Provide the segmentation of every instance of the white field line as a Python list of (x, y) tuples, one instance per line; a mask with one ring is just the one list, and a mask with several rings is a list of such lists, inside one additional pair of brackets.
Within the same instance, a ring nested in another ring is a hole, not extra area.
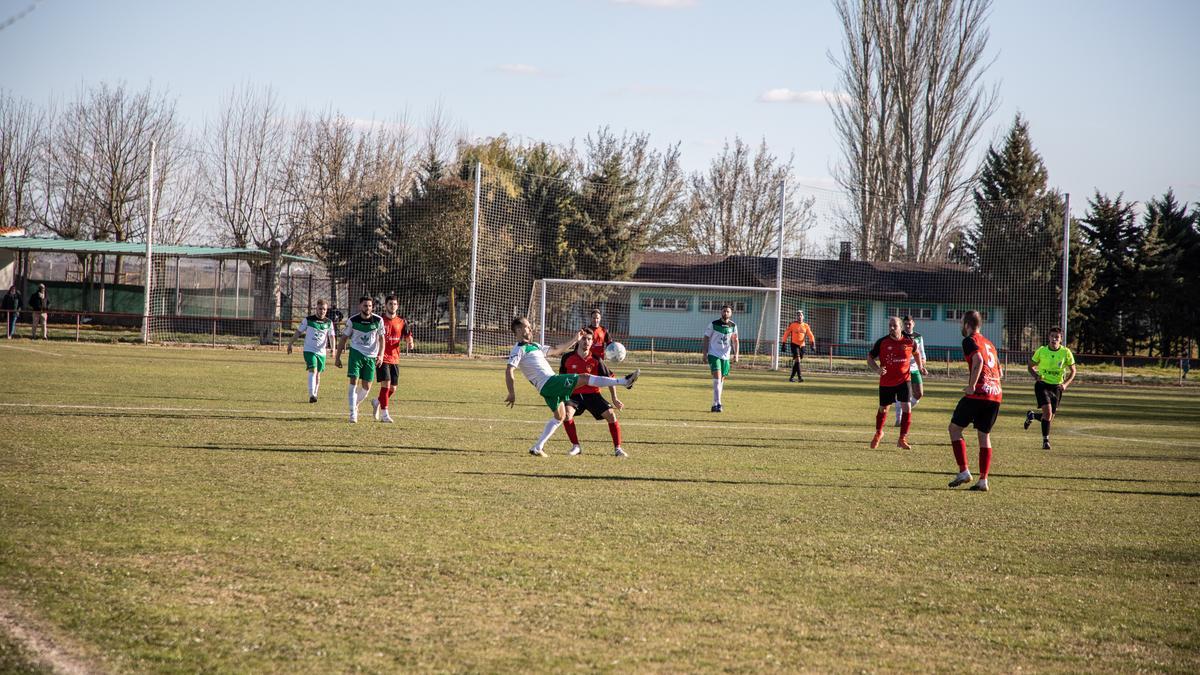
[(19, 346), (0, 344), (0, 348), (12, 349), (41, 354), (51, 355), (59, 357), (64, 357), (63, 354), (51, 351)]
[[(144, 412), (176, 412), (193, 414), (200, 417), (206, 414), (243, 414), (286, 415), (294, 417), (344, 417), (347, 413), (319, 412), (273, 409), (218, 408), (167, 406), (120, 406), (98, 405), (0, 402), (0, 407), (35, 409), (68, 410), (98, 410)], [(835, 433), (868, 436), (871, 430), (868, 423), (861, 429), (830, 428), (818, 425), (804, 426), (782, 425), (712, 424), (696, 422), (649, 420), (644, 421), (622, 420), (622, 426), (712, 430), (770, 432), (821, 433)], [(418, 421), (445, 421), (510, 424), (544, 425), (545, 421), (516, 418), (471, 417), (448, 415), (406, 415), (396, 414), (394, 418)], [(1200, 443), (1180, 440), (1144, 439), (1085, 433), (1093, 427), (1068, 428), (1061, 430), (1065, 433), (1079, 436), (1136, 443), (1150, 443), (1183, 447), (1200, 447)], [(929, 437), (933, 436), (942, 437), (940, 433), (923, 430), (909, 436)], [(889, 424), (885, 429), (885, 439), (889, 435), (888, 430), (897, 431)], [(968, 430), (966, 437), (970, 440), (975, 435)]]

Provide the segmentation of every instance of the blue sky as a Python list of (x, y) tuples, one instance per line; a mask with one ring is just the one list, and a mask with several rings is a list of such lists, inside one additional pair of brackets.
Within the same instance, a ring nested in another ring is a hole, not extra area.
[[(83, 83), (123, 80), (139, 88), (150, 82), (176, 96), (181, 117), (197, 126), (235, 84), (271, 84), (290, 108), (322, 109), (331, 106), (356, 119), (386, 119), (405, 109), (418, 121), (437, 102), (474, 137), (501, 133), (554, 142), (580, 138), (601, 125), (649, 133), (657, 145), (680, 142), (686, 167), (700, 170), (734, 134), (755, 141), (763, 137), (778, 155), (795, 154), (794, 167), (802, 182), (825, 186), (840, 155), (827, 105), (821, 103), (761, 101), (769, 90), (811, 91), (836, 89), (837, 75), (826, 54), (840, 49), (841, 38), (829, 0), (521, 0), (478, 2), (358, 2), (92, 1), (42, 0), (33, 11), (0, 32), (0, 86), (37, 102), (71, 94)], [(986, 129), (979, 151), (1004, 133), (1018, 110), (1026, 116), (1055, 186), (1070, 193), (1078, 215), (1095, 188), (1141, 201), (1173, 187), (1182, 199), (1200, 202), (1200, 83), (1195, 46), (1200, 25), (1200, 1), (997, 0), (990, 21), (990, 48), (996, 59), (988, 78), (1000, 86), (1001, 105)], [(21, 12), (32, 0), (0, 0), (0, 21)]]

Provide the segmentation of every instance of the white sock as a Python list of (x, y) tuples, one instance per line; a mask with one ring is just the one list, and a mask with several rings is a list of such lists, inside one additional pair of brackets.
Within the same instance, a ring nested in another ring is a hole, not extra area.
[(319, 392), (320, 382), (320, 378), (319, 374), (314, 373), (313, 395), (317, 395)]
[(317, 375), (314, 371), (308, 373), (308, 383), (310, 396), (316, 396), (317, 392)]
[(920, 399), (916, 399), (911, 401), (910, 406), (910, 410), (915, 408), (918, 404)]
[(370, 388), (362, 389), (361, 388), (357, 390), (357, 399), (356, 406), (364, 400), (369, 397), (370, 393)]
[(349, 384), (348, 395), (348, 402), (351, 413), (354, 413), (357, 409), (358, 404), (357, 391), (357, 385), (353, 382)]
[(627, 378), (608, 377), (595, 375), (590, 375), (589, 377), (591, 386), (603, 387), (616, 386), (624, 386), (628, 384)]
[(561, 423), (558, 419), (551, 418), (546, 424), (544, 429), (539, 439), (535, 445), (536, 448), (542, 448), (544, 445), (554, 433)]
[(897, 403), (895, 410), (895, 418), (897, 423), (901, 423), (903, 412), (902, 407)]
[(713, 405), (720, 405), (723, 388), (723, 379), (713, 379)]

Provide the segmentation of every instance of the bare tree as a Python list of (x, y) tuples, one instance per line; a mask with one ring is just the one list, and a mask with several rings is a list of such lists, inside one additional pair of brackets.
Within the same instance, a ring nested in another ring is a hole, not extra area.
[(843, 143), (844, 164), (835, 175), (850, 197), (845, 229), (855, 238), (862, 259), (930, 260), (943, 257), (968, 208), (974, 174), (966, 165), (980, 129), (996, 108), (998, 90), (984, 86), (982, 78), (991, 64), (984, 59), (989, 35), (985, 22), (992, 0), (833, 0), (846, 38), (841, 59), (829, 56), (840, 71), (844, 97), (831, 97), (836, 129)]
[[(731, 146), (728, 142), (707, 171), (692, 175), (690, 205), (686, 229), (681, 232), (680, 249), (689, 253), (761, 256), (778, 251), (778, 240), (780, 209), (784, 204), (784, 255), (804, 255), (808, 250), (806, 232), (812, 227), (811, 200), (797, 198), (797, 187), (788, 180), (791, 169), (790, 161), (782, 162), (770, 153), (764, 140), (755, 152), (738, 137)], [(780, 185), (786, 186), (781, 199)]]
[(0, 228), (10, 228), (31, 229), (35, 219), (35, 212), (33, 194), (35, 172), (45, 136), (46, 114), (25, 100), (16, 98), (10, 92), (0, 91)]

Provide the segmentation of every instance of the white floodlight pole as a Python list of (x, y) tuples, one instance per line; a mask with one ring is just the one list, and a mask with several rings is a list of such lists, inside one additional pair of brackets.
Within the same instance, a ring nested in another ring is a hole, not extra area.
[(1068, 300), (1069, 292), (1070, 244), (1070, 196), (1068, 192), (1064, 196), (1063, 232), (1062, 270), (1061, 279), (1061, 307), (1060, 326), (1063, 344), (1067, 342), (1067, 335), (1069, 304)]
[(539, 320), (539, 344), (545, 345), (546, 315), (546, 309), (547, 285), (549, 280), (543, 279), (541, 285), (539, 304), (540, 319)]
[(771, 359), (771, 370), (778, 370), (781, 345), (780, 328), (782, 316), (782, 307), (784, 240), (784, 228), (786, 213), (786, 176), (780, 181), (780, 199), (778, 233), (777, 271), (776, 290), (776, 305), (774, 315), (774, 321), (772, 342), (774, 346)]
[(144, 344), (149, 344), (150, 338), (152, 247), (153, 231), (155, 215), (155, 205), (154, 194), (156, 141), (151, 140), (150, 149), (149, 180), (149, 207), (147, 220), (145, 261), (143, 278), (144, 284), (144, 295), (142, 337)]
[(475, 168), (474, 204), (472, 230), (469, 292), (468, 339), (467, 356), (472, 358), (475, 338), (476, 312), (477, 250), (478, 246), (482, 165), (478, 161)]

